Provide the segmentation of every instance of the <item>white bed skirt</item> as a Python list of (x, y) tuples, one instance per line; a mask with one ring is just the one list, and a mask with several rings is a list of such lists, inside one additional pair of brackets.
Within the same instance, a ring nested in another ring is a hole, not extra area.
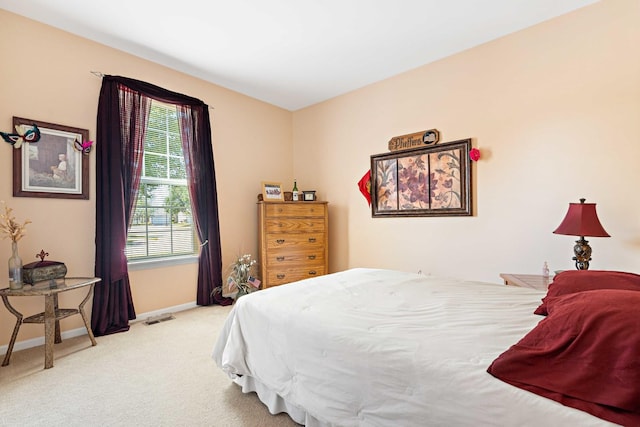
[(310, 415), (303, 409), (290, 403), (251, 376), (245, 376), (241, 377), (237, 377), (233, 380), (236, 384), (240, 385), (243, 393), (255, 392), (259, 398), (267, 407), (271, 414), (287, 413), (293, 420), (299, 424), (309, 427), (322, 427), (324, 424)]

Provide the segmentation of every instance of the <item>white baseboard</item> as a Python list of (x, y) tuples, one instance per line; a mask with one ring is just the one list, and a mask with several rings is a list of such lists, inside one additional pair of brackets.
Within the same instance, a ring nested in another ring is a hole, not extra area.
[[(147, 318), (167, 313), (173, 313), (182, 311), (197, 307), (196, 301), (184, 304), (136, 315), (136, 319), (130, 321), (130, 325), (147, 319)], [(17, 341), (14, 345), (13, 352), (44, 345), (45, 341), (44, 336), (22, 341)], [(81, 327), (72, 330), (61, 332), (61, 337), (63, 340), (87, 334), (86, 328)], [(6, 354), (8, 348), (8, 344), (6, 345), (0, 346), (0, 355)]]

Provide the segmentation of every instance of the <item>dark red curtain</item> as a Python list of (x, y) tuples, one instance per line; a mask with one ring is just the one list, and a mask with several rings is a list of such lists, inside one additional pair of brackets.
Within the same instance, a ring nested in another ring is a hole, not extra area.
[(98, 106), (96, 148), (96, 248), (95, 275), (103, 280), (95, 286), (91, 321), (94, 334), (98, 336), (129, 330), (129, 320), (135, 319), (135, 313), (128, 276), (127, 261), (124, 251), (130, 215), (140, 180), (144, 142), (144, 135), (149, 112), (150, 99), (122, 85), (118, 79), (111, 76), (104, 76)]
[(211, 140), (211, 130), (209, 114), (207, 105), (177, 105), (182, 139), (182, 144), (188, 181), (188, 187), (191, 200), (194, 222), (199, 238), (202, 243), (199, 258), (199, 265), (197, 295), (197, 305), (209, 305), (215, 303), (223, 305), (229, 305), (234, 301), (230, 298), (223, 298), (221, 292), (212, 292), (215, 287), (222, 285), (222, 268), (216, 183)]
[(96, 246), (95, 275), (103, 279), (95, 288), (92, 313), (92, 330), (97, 336), (129, 330), (129, 320), (135, 319), (135, 311), (131, 294), (125, 252), (127, 232), (140, 181), (144, 140), (151, 99), (189, 108), (191, 118), (187, 126), (192, 130), (183, 131), (190, 139), (182, 142), (185, 148), (185, 160), (189, 159), (187, 172), (190, 181), (194, 175), (198, 182), (189, 186), (192, 199), (193, 216), (201, 239), (204, 244), (201, 252), (198, 279), (197, 304), (208, 305), (213, 303), (230, 304), (231, 299), (221, 298), (214, 299), (211, 295), (213, 289), (222, 283), (218, 216), (215, 179), (211, 141), (211, 131), (207, 105), (197, 99), (173, 92), (145, 82), (118, 76), (104, 76), (98, 106), (96, 148)]

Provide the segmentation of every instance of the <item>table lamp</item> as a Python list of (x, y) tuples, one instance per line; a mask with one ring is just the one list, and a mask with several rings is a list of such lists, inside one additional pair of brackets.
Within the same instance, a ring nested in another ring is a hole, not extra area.
[(564, 219), (553, 233), (564, 235), (580, 236), (574, 247), (574, 255), (573, 259), (578, 270), (587, 270), (589, 266), (592, 250), (584, 236), (597, 237), (610, 237), (601, 224), (597, 216), (595, 203), (585, 203), (585, 199), (581, 198), (579, 203), (570, 203), (569, 208)]

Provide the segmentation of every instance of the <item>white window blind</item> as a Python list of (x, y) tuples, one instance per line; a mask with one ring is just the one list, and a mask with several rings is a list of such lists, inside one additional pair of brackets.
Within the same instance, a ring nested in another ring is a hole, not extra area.
[(187, 185), (187, 179), (176, 107), (153, 101), (151, 107), (144, 145), (143, 169), (140, 186), (128, 235), (125, 253), (129, 260), (144, 260), (195, 254), (197, 248), (193, 225), (191, 206)]

